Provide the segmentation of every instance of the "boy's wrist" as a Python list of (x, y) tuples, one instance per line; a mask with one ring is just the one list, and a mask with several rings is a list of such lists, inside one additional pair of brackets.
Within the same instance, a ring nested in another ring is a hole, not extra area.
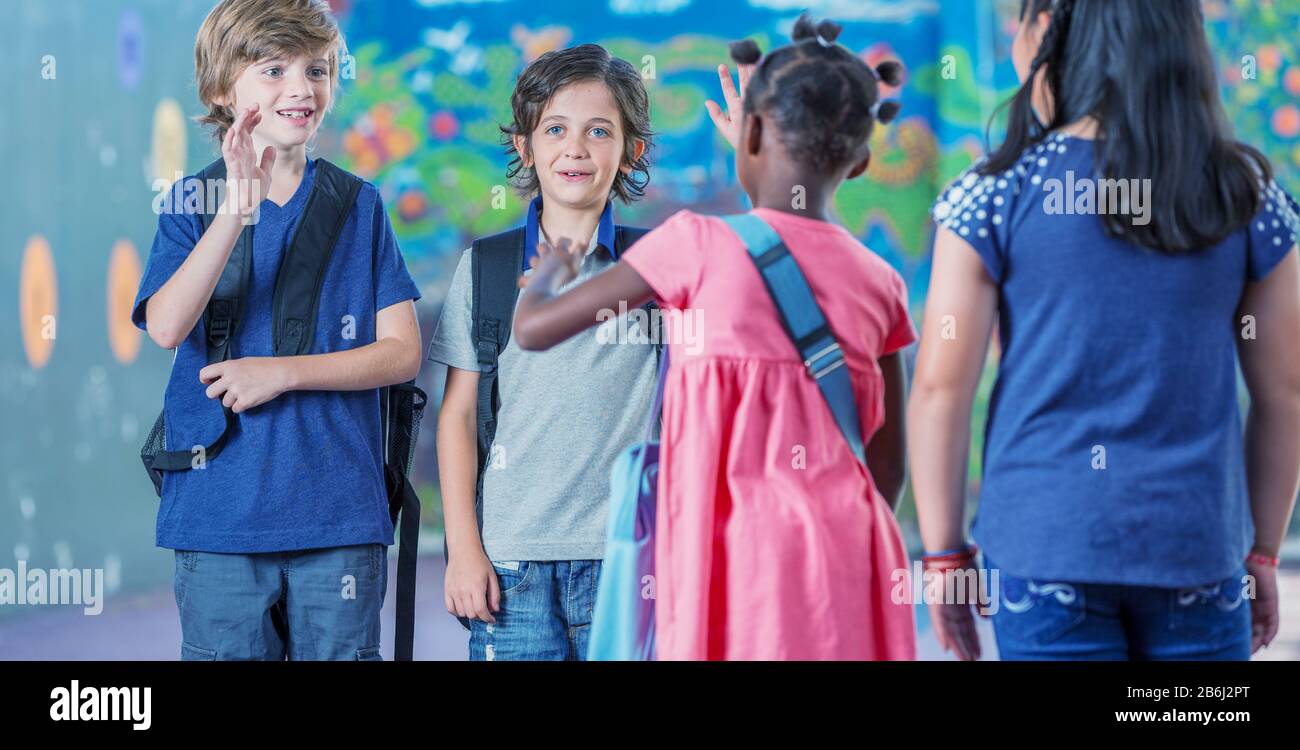
[(281, 376), (282, 391), (289, 391), (298, 390), (301, 385), (301, 379), (300, 368), (296, 357), (277, 357)]
[(236, 237), (242, 232), (244, 224), (243, 217), (237, 212), (225, 205), (223, 205), (214, 216), (209, 227), (228, 232)]

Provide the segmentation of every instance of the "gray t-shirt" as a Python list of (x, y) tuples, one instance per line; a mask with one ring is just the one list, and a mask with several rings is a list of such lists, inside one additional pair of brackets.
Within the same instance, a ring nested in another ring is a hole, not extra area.
[[(603, 558), (611, 466), (620, 452), (643, 437), (656, 379), (656, 357), (642, 316), (622, 316), (585, 331), (543, 352), (525, 352), (511, 337), (498, 362), (498, 385), (501, 401), (494, 443), (485, 473), (480, 523), (485, 552), (492, 561), (590, 560)], [(472, 328), (471, 250), (466, 249), (460, 258), (430, 346), (429, 359), (463, 370), (479, 371)], [(574, 285), (614, 265), (614, 258), (593, 238)]]

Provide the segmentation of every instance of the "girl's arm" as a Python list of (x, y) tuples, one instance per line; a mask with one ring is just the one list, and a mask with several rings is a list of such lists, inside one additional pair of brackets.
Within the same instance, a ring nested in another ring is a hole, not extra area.
[[(936, 237), (933, 262), (914, 381), (908, 407), (908, 450), (914, 465), (912, 480), (922, 538), (926, 549), (935, 551), (957, 547), (964, 543), (964, 500), (967, 474), (972, 404), (986, 358), (997, 307), (997, 288), (987, 274), (976, 252), (948, 228), (940, 228)], [(944, 339), (945, 322), (955, 336)]]
[(531, 275), (520, 279), (522, 289), (514, 318), (513, 337), (523, 350), (542, 350), (547, 349), (599, 323), (604, 318), (598, 314), (604, 310), (617, 310), (621, 301), (630, 309), (643, 304), (653, 296), (653, 290), (632, 267), (621, 261), (602, 273), (561, 293), (556, 292), (576, 276), (583, 251), (574, 249), (576, 245), (560, 239), (558, 248), (553, 250), (544, 243), (539, 244), (538, 255), (539, 261)]
[(884, 380), (885, 390), (884, 404), (885, 418), (881, 427), (872, 438), (867, 448), (867, 461), (875, 486), (888, 503), (891, 509), (896, 510), (904, 484), (906, 473), (906, 433), (904, 421), (906, 384), (906, 374), (901, 351), (884, 356), (879, 361)]
[[(1240, 365), (1251, 397), (1245, 433), (1246, 472), (1255, 532), (1253, 552), (1277, 558), (1293, 511), (1300, 478), (1300, 352), (1294, 344), (1300, 337), (1300, 258), (1295, 247), (1263, 280), (1247, 284), (1238, 315), (1253, 315), (1256, 325), (1256, 338), (1238, 340)], [(1275, 567), (1251, 559), (1247, 563), (1247, 570), (1254, 580), (1255, 592), (1252, 601), (1252, 653), (1271, 643), (1280, 628), (1280, 602)]]
[(1246, 285), (1239, 316), (1252, 315), (1256, 323), (1256, 338), (1237, 342), (1243, 376), (1251, 396), (1245, 436), (1248, 483), (1255, 528), (1255, 551), (1270, 557), (1278, 555), (1290, 518), (1300, 482), (1300, 349), (1295, 345), (1300, 339), (1300, 259), (1294, 250), (1261, 281)]
[[(909, 431), (907, 444), (914, 466), (912, 481), (923, 545), (927, 551), (947, 550), (965, 544), (964, 512), (972, 404), (986, 357), (996, 312), (998, 293), (974, 249), (950, 230), (942, 227), (937, 235), (914, 383), (908, 406)], [(981, 650), (970, 604), (984, 599), (988, 592), (973, 592), (969, 577), (954, 582), (967, 588), (956, 602), (936, 602), (929, 605), (937, 639), (945, 650), (952, 650), (960, 660), (978, 660)]]

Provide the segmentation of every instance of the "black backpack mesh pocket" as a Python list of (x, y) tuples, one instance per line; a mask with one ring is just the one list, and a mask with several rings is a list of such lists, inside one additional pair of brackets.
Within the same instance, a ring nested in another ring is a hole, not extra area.
[(141, 459), (158, 496), (161, 497), (163, 476), (162, 472), (154, 468), (155, 457), (166, 450), (164, 412), (161, 410), (142, 447), (140, 455)]

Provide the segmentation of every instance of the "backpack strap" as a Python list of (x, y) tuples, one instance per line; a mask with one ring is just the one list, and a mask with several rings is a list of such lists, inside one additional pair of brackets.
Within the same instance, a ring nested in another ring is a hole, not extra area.
[(865, 466), (866, 460), (858, 411), (844, 355), (801, 270), (782, 239), (766, 221), (752, 213), (721, 217), (741, 239), (759, 272), (781, 318), (783, 326), (803, 361), (807, 372), (814, 379), (841, 431), (857, 459)]
[[(621, 258), (624, 252), (643, 236), (649, 233), (650, 229), (620, 225), (615, 227), (615, 249), (617, 258)], [(653, 298), (642, 306), (649, 313), (652, 329), (650, 334), (656, 350), (656, 367), (660, 366), (663, 360), (665, 348), (661, 332), (653, 329), (655, 318), (654, 311), (659, 308)]]
[[(229, 359), (233, 338), (242, 314), (251, 271), (252, 225), (246, 225), (239, 236), (203, 313), (207, 364), (212, 364)], [(218, 210), (225, 195), (218, 194), (213, 202), (207, 192), (216, 180), (223, 189), (226, 172), (224, 160), (218, 159), (199, 172), (195, 179), (200, 181), (204, 205), (198, 216), (202, 234), (206, 233), (215, 214), (209, 213), (208, 209)], [(160, 471), (180, 471), (191, 469), (194, 454), (188, 450), (163, 450), (155, 455), (150, 469)], [(237, 418), (231, 409), (223, 405), (224, 425), (220, 434), (203, 451), (204, 460), (210, 460), (219, 455)]]
[(317, 159), (312, 188), (292, 241), (279, 267), (273, 299), (273, 343), (275, 356), (293, 356), (308, 353), (313, 342), (322, 285), (327, 267), (340, 235), (363, 184), (362, 179), (322, 159)]
[(524, 228), (517, 228), (490, 237), (474, 241), (471, 252), (472, 288), (472, 324), (479, 371), (477, 413), (478, 457), (478, 476), (476, 486), (476, 502), (481, 502), (483, 475), (489, 459), (496, 428), (496, 419), (500, 406), (500, 397), (497, 383), (499, 358), (509, 341), (518, 292), (517, 279), (523, 260)]
[[(290, 356), (306, 353), (312, 344), (325, 269), (363, 183), (361, 179), (323, 159), (318, 159), (313, 184), (293, 238), (279, 267), (273, 301), (273, 340), (275, 356)], [(231, 358), (231, 344), (243, 315), (249, 282), (254, 225), (246, 225), (240, 234), (203, 314), (208, 365)], [(158, 452), (150, 468), (162, 471), (178, 471), (191, 469), (193, 456), (190, 450)], [(203, 450), (206, 461), (219, 455), (237, 419), (232, 410), (222, 405), (226, 422), (216, 439)], [(214, 180), (224, 181), (226, 174), (224, 159), (218, 159), (198, 173), (207, 199), (207, 190)], [(222, 200), (204, 206), (199, 215), (202, 232), (206, 233), (214, 216), (205, 209), (220, 207)]]
[[(520, 227), (474, 241), (471, 248), (472, 314), (472, 333), (479, 370), (477, 393), (477, 469), (475, 493), (476, 516), (481, 508), (484, 477), (495, 435), (497, 414), (501, 403), (497, 381), (500, 354), (508, 344), (518, 292), (517, 279), (523, 264), (525, 228)], [(471, 628), (470, 619), (463, 617), (456, 617), (467, 631)], [(449, 549), (444, 540), (444, 560), (449, 562)]]
[(421, 416), (427, 403), (426, 394), (411, 381), (379, 389), (385, 466), (385, 484), (388, 494), (389, 510), (399, 546), (396, 582), (394, 657), (395, 661), (412, 661), (413, 654), (418, 544), (421, 504), (409, 478)]

